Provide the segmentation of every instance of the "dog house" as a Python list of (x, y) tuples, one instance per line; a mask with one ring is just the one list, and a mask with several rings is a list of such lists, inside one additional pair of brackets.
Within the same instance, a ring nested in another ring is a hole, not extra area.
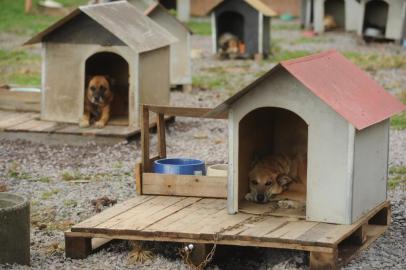
[(173, 16), (161, 5), (156, 2), (145, 0), (129, 0), (128, 2), (132, 4), (147, 16), (149, 17), (175, 37), (176, 37), (178, 41), (170, 45), (170, 56), (171, 70), (170, 78), (171, 85), (176, 86), (181, 85), (188, 86), (192, 84), (190, 49), (190, 38), (192, 33), (190, 29)]
[(306, 220), (342, 224), (352, 224), (367, 212), (386, 200), (389, 133), (389, 117), (405, 109), (406, 107), (389, 94), (365, 73), (334, 50), (299, 59), (282, 62), (262, 77), (217, 107), (211, 115), (228, 111), (229, 117), (229, 167), (228, 190), (228, 210), (230, 214), (236, 213), (248, 203), (243, 196), (249, 192), (248, 177), (251, 163), (256, 153), (264, 154), (281, 153), (289, 155), (307, 153), (307, 186), (281, 193), (281, 197), (305, 203), (305, 216)]
[(175, 10), (176, 12), (177, 17), (180, 21), (185, 22), (189, 21), (190, 17), (190, 0), (158, 0), (160, 4), (164, 6), (166, 9), (171, 10)]
[[(357, 31), (360, 12), (360, 5), (358, 0), (302, 0), (302, 15), (301, 22), (304, 27), (308, 29), (312, 28), (317, 32), (321, 33), (327, 30), (325, 26), (326, 23), (330, 25), (331, 29), (343, 29), (347, 31)], [(331, 17), (327, 23), (325, 20), (326, 16)], [(334, 22), (335, 26), (330, 24)]]
[(406, 38), (405, 30), (406, 26), (406, 0), (360, 0), (360, 12), (358, 28), (358, 34), (366, 38), (385, 39), (389, 39), (399, 41)]
[(252, 57), (257, 54), (266, 56), (269, 54), (270, 46), (270, 32), (271, 16), (275, 16), (276, 14), (272, 9), (259, 0), (226, 0), (213, 7), (211, 12), (212, 24), (212, 31), (213, 53), (217, 53), (219, 50), (219, 40), (223, 34), (228, 33), (236, 36), (243, 45), (239, 47), (239, 54), (244, 57)]
[(112, 87), (114, 95), (110, 124), (137, 127), (139, 122), (139, 103), (169, 104), (170, 52), (169, 45), (176, 40), (173, 36), (131, 5), (125, 2), (111, 3), (87, 6), (81, 6), (65, 17), (29, 40), (26, 44), (42, 43), (42, 53), (43, 57), (42, 76), (41, 119), (51, 121), (70, 123), (78, 123), (83, 113), (86, 82), (86, 78), (93, 75), (108, 75), (115, 81)]

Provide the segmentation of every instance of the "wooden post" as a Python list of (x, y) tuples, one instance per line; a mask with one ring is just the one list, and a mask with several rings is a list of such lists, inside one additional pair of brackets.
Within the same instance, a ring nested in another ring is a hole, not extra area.
[(32, 0), (25, 0), (25, 13), (29, 13), (31, 11), (32, 7)]
[(367, 235), (366, 231), (367, 227), (367, 224), (362, 224), (351, 236), (350, 238), (353, 243), (357, 245), (362, 245), (367, 239)]
[(390, 225), (391, 221), (391, 206), (389, 205), (387, 205), (377, 213), (370, 219), (368, 223), (374, 225)]
[(66, 257), (74, 259), (83, 259), (90, 255), (92, 251), (92, 247), (91, 238), (65, 236), (65, 251)]
[(165, 128), (165, 123), (164, 114), (162, 113), (157, 113), (157, 125), (158, 145), (158, 153), (160, 158), (165, 158), (166, 156), (166, 147)]
[(136, 163), (135, 168), (135, 175), (136, 187), (136, 191), (138, 195), (142, 195), (142, 164), (140, 163)]
[(142, 104), (141, 109), (142, 122), (141, 127), (141, 135), (142, 153), (142, 157), (143, 171), (145, 172), (149, 172), (150, 170), (150, 154), (149, 149), (150, 145), (149, 136), (150, 138), (149, 127), (149, 110), (148, 106)]
[(198, 266), (204, 261), (211, 250), (213, 246), (214, 245), (208, 244), (194, 243), (193, 245), (194, 247), (190, 255), (190, 259), (192, 263), (196, 266)]
[(310, 252), (310, 270), (336, 270), (337, 268), (338, 256), (338, 252), (336, 248), (333, 253), (317, 252)]

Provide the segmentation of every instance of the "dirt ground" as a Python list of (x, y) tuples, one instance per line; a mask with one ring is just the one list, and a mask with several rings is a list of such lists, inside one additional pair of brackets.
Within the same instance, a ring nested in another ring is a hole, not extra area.
[[(74, 137), (59, 139), (49, 135), (31, 136), (0, 133), (0, 183), (6, 186), (7, 190), (27, 196), (31, 201), (31, 269), (188, 269), (177, 254), (180, 245), (167, 243), (145, 243), (145, 249), (153, 250), (154, 258), (143, 264), (129, 262), (128, 255), (131, 249), (130, 244), (124, 241), (117, 243), (83, 260), (73, 260), (65, 258), (63, 232), (74, 224), (94, 215), (96, 211), (90, 201), (105, 196), (121, 202), (134, 195), (134, 185), (133, 166), (140, 157), (139, 138), (129, 142), (116, 142)], [(352, 33), (333, 32), (311, 39), (303, 38), (300, 30), (291, 23), (276, 22), (272, 35), (275, 54), (269, 59), (258, 62), (247, 60), (219, 61), (211, 55), (211, 40), (209, 36), (196, 36), (192, 37), (194, 86), (192, 92), (172, 92), (171, 104), (184, 106), (213, 107), (274, 66), (277, 59), (335, 48), (348, 55), (394, 95), (406, 90), (406, 49), (390, 43), (380, 43), (366, 44)], [(168, 128), (168, 156), (188, 156), (205, 160), (207, 164), (227, 162), (227, 126), (225, 121), (178, 118)], [(368, 249), (350, 263), (344, 269), (406, 269), (406, 189), (402, 183), (389, 188), (388, 198), (392, 201), (393, 222), (388, 231)], [(307, 269), (305, 252), (299, 252), (260, 248), (220, 247), (209, 269)], [(392, 130), (390, 140), (390, 168), (404, 168), (406, 164), (406, 130)], [(11, 48), (25, 39), (19, 37), (15, 42), (10, 35), (0, 35), (0, 40), (3, 48)], [(0, 265), (0, 269), (29, 269), (29, 267), (13, 265)], [(40, 53), (37, 46), (29, 49), (33, 53)], [(152, 137), (153, 150), (157, 140)]]

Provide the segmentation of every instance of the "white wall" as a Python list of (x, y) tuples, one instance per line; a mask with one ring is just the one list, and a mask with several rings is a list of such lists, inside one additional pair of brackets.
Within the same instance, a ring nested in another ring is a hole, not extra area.
[(367, 212), (373, 208), (386, 200), (387, 178), (389, 131), (390, 123), (389, 119), (360, 131), (356, 131), (355, 142), (354, 169), (353, 204), (352, 212), (352, 221), (354, 222)]
[[(273, 74), (267, 79), (263, 81), (253, 90), (233, 104), (230, 113), (231, 120), (229, 138), (230, 149), (229, 164), (231, 164), (229, 182), (229, 194), (233, 194), (238, 197), (238, 172), (238, 123), (244, 116), (256, 108), (265, 107), (276, 107), (283, 108), (293, 111), (306, 121), (309, 127), (307, 185), (307, 220), (346, 224), (351, 223), (352, 168), (353, 141), (355, 130), (351, 125), (289, 74), (282, 70)], [(228, 204), (230, 214), (238, 210), (237, 200), (231, 195)]]

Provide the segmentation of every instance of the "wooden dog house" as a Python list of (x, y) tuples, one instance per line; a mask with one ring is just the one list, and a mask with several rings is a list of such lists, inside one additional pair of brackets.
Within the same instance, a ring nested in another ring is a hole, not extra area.
[[(381, 39), (389, 39), (399, 41), (406, 38), (406, 0), (360, 0), (360, 8), (359, 21), (357, 31), (360, 36)], [(381, 32), (379, 34), (369, 37), (367, 29), (369, 26)]]
[(181, 85), (186, 86), (190, 86), (192, 82), (191, 66), (190, 47), (191, 30), (168, 12), (164, 7), (155, 1), (141, 0), (129, 0), (128, 2), (132, 4), (147, 16), (153, 20), (158, 24), (165, 29), (175, 37), (176, 37), (178, 41), (170, 45), (170, 61), (171, 65), (170, 72), (170, 79), (171, 85), (176, 86)]
[[(197, 265), (206, 259), (210, 249), (208, 244), (247, 246), (290, 249), (308, 251), (311, 270), (338, 269), (385, 232), (390, 223), (390, 206), (386, 199), (386, 190), (389, 132), (389, 116), (406, 109), (367, 75), (335, 51), (331, 51), (281, 63), (259, 79), (213, 110), (209, 108), (186, 108), (142, 104), (141, 163), (137, 163), (135, 169), (136, 190), (138, 195), (76, 225), (65, 233), (65, 247), (66, 257), (77, 259), (84, 258), (111, 239), (177, 242), (195, 245), (191, 255)], [(153, 171), (152, 165), (155, 160), (166, 157), (166, 133), (163, 120), (166, 115), (199, 118), (228, 119), (229, 129), (229, 178), (216, 176), (160, 174)], [(308, 161), (306, 194), (299, 194), (294, 199), (306, 198), (307, 209), (305, 217), (286, 209), (278, 212), (268, 208), (266, 204), (252, 204), (241, 209), (240, 196), (247, 192), (247, 164), (254, 150), (267, 151), (279, 151), (296, 150), (293, 146), (307, 147)], [(150, 150), (150, 123), (151, 113), (157, 117), (157, 151)], [(150, 152), (157, 152), (157, 156), (150, 157)]]
[(302, 15), (301, 22), (304, 27), (308, 29), (312, 28), (319, 33), (323, 33), (326, 29), (325, 30), (324, 20), (325, 16), (330, 15), (333, 19), (338, 29), (343, 29), (347, 31), (357, 31), (360, 13), (360, 5), (358, 0), (302, 0)]
[(255, 152), (292, 154), (292, 152), (307, 153), (307, 191), (300, 193), (294, 191), (284, 194), (284, 197), (305, 202), (306, 206), (306, 220), (341, 224), (352, 224), (364, 214), (386, 200), (387, 173), (389, 134), (389, 117), (405, 109), (406, 107), (389, 94), (365, 73), (334, 50), (290, 61), (284, 61), (259, 79), (217, 107), (212, 114), (229, 112), (229, 159), (228, 210), (230, 214), (238, 212), (245, 203), (244, 195), (249, 192), (248, 181), (248, 174)]
[(170, 50), (169, 45), (177, 40), (173, 36), (131, 5), (125, 2), (110, 3), (86, 6), (81, 6), (62, 19), (29, 40), (24, 44), (42, 43), (42, 53), (43, 57), (42, 76), (41, 120), (69, 123), (78, 123), (83, 113), (84, 107), (84, 96), (87, 76), (100, 74), (108, 75), (114, 79), (113, 91), (115, 96), (112, 105), (112, 115), (110, 124), (114, 124), (135, 127), (139, 127), (139, 103), (169, 104), (170, 66)]
[(274, 11), (262, 2), (259, 0), (225, 0), (213, 7), (211, 12), (212, 24), (212, 31), (213, 53), (217, 53), (219, 48), (218, 40), (225, 33), (231, 33), (244, 43), (244, 51), (240, 51), (240, 54), (247, 57), (252, 57), (257, 54), (267, 56), (269, 53), (270, 47), (271, 17), (277, 15)]

